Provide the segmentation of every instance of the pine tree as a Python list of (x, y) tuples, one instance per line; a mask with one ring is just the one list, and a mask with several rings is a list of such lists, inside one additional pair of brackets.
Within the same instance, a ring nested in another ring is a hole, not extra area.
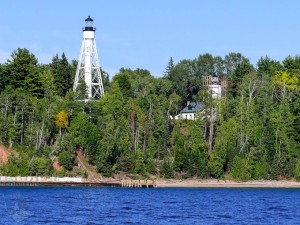
[(74, 66), (70, 66), (66, 57), (64, 53), (63, 53), (61, 58), (60, 60), (57, 54), (53, 57), (52, 62), (50, 65), (51, 70), (54, 77), (54, 80), (55, 86), (57, 90), (57, 94), (61, 96), (65, 96), (67, 92), (71, 89), (72, 89), (73, 81), (73, 77), (72, 72), (74, 72)]
[(65, 53), (63, 53), (61, 59), (59, 63), (59, 68), (58, 66), (62, 79), (62, 96), (65, 96), (67, 92), (71, 89), (72, 89), (73, 82), (72, 77), (73, 77), (71, 73), (71, 68), (65, 55)]
[(8, 60), (8, 62), (4, 72), (7, 77), (7, 85), (10, 85), (14, 89), (19, 90), (23, 92), (29, 93), (35, 96), (42, 97), (42, 91), (39, 70), (37, 64), (38, 62), (35, 56), (26, 49), (20, 49), (20, 48), (13, 52), (12, 56), (12, 60)]
[(175, 67), (174, 62), (172, 57), (170, 57), (170, 59), (166, 68), (166, 69), (164, 73), (164, 77), (169, 78), (172, 76), (171, 74), (174, 68)]

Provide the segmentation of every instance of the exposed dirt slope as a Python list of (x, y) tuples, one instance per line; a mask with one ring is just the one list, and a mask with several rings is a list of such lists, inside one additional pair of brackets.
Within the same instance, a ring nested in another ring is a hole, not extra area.
[(81, 168), (85, 170), (88, 175), (88, 179), (95, 181), (101, 179), (101, 176), (98, 172), (97, 174), (96, 168), (89, 164), (87, 160), (85, 158), (82, 152), (83, 151), (77, 151), (76, 153), (77, 155), (76, 159), (77, 157), (78, 164)]
[(3, 164), (7, 163), (8, 159), (11, 154), (13, 154), (13, 151), (10, 149), (9, 149), (2, 145), (0, 145), (0, 163), (5, 163)]
[(57, 159), (56, 158), (53, 162), (53, 168), (57, 171), (62, 171), (63, 168), (62, 167), (59, 163)]

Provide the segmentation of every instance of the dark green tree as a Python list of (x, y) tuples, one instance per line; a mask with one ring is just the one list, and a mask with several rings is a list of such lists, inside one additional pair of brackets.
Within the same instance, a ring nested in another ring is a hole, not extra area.
[(63, 52), (61, 59), (59, 58), (57, 54), (54, 56), (50, 65), (51, 70), (54, 77), (54, 82), (57, 92), (57, 94), (61, 96), (65, 96), (68, 91), (72, 89), (73, 83), (73, 79), (75, 75), (73, 74), (76, 67), (75, 66), (75, 61), (74, 63), (70, 65), (64, 53)]
[(131, 97), (133, 93), (132, 90), (130, 79), (130, 77), (128, 73), (129, 72), (124, 69), (122, 69), (124, 68), (120, 69), (120, 73), (114, 76), (113, 81), (114, 82), (116, 82), (120, 88), (124, 97)]
[(61, 166), (63, 166), (66, 170), (71, 171), (74, 165), (75, 159), (73, 155), (70, 152), (64, 151), (60, 153), (58, 157), (58, 160)]
[(172, 57), (171, 56), (165, 71), (164, 73), (164, 77), (168, 79), (170, 79), (171, 76), (172, 78), (172, 73), (175, 66), (174, 62)]
[(160, 175), (162, 178), (171, 179), (169, 178), (174, 178), (174, 173), (168, 159), (166, 158), (165, 157), (160, 168)]
[(12, 59), (9, 60), (4, 68), (4, 75), (8, 81), (5, 82), (7, 86), (9, 86), (15, 90), (19, 90), (23, 92), (28, 93), (34, 96), (42, 97), (42, 92), (40, 76), (39, 69), (37, 64), (38, 62), (35, 56), (26, 49), (19, 48), (11, 54)]

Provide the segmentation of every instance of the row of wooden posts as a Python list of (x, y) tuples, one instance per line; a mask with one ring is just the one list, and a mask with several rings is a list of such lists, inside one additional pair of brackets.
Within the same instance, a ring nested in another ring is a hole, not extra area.
[(155, 180), (133, 180), (127, 179), (129, 180), (122, 180), (121, 182), (121, 186), (123, 187), (127, 187), (144, 188), (152, 188), (156, 187), (156, 183)]

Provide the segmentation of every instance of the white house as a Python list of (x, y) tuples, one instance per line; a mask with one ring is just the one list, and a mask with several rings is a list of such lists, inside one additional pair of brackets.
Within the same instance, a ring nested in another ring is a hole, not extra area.
[[(217, 99), (221, 98), (224, 93), (223, 92), (222, 86), (218, 76), (217, 73), (214, 73), (213, 76), (207, 76), (203, 77), (203, 86), (207, 88), (212, 98)], [(188, 101), (186, 107), (180, 111), (180, 113), (174, 117), (175, 120), (184, 119), (190, 120), (194, 120), (198, 119), (196, 116), (198, 111), (204, 111), (204, 107), (203, 103), (190, 102)], [(227, 87), (227, 82), (228, 81), (224, 80), (223, 85)], [(171, 119), (173, 119), (172, 116)]]
[(199, 103), (191, 102), (187, 102), (187, 106), (181, 110), (179, 114), (174, 117), (175, 120), (183, 119), (192, 120), (196, 120), (197, 118), (196, 114), (198, 113), (196, 112), (202, 111), (204, 108), (203, 104)]

